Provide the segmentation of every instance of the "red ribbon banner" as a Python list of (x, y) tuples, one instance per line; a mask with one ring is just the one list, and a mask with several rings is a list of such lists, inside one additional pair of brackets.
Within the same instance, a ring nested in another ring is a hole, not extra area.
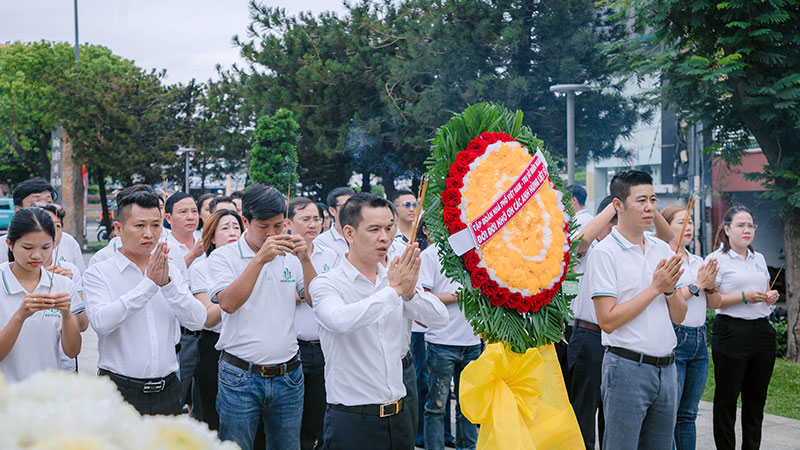
[(468, 227), (478, 247), (483, 246), (497, 234), (521, 210), (547, 181), (549, 175), (546, 162), (541, 152), (537, 151), (533, 158), (514, 182), (486, 211), (473, 221), (469, 223)]

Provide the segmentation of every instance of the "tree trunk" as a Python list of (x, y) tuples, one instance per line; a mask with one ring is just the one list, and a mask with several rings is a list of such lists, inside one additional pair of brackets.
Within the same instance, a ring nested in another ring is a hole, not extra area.
[(370, 184), (371, 175), (370, 171), (368, 169), (364, 169), (361, 174), (362, 176), (361, 188), (361, 192), (371, 192), (371, 182)]
[(51, 143), (49, 139), (47, 141), (43, 141), (39, 143), (39, 159), (40, 161), (38, 166), (39, 170), (38, 176), (39, 176), (49, 181), (51, 176), (51, 164), (50, 157), (48, 153)]
[(101, 221), (102, 225), (106, 228), (108, 236), (111, 236), (113, 230), (112, 230), (110, 217), (106, 193), (105, 176), (102, 170), (98, 168), (97, 173), (97, 179), (99, 191), (100, 200), (101, 204)]
[(387, 173), (382, 175), (382, 186), (383, 184), (385, 194), (387, 199), (391, 199), (394, 195), (396, 191), (395, 186), (395, 176)]
[(800, 327), (798, 323), (800, 319), (800, 268), (798, 264), (800, 257), (800, 208), (791, 208), (784, 218), (784, 251), (785, 259), (784, 263), (786, 294), (786, 303), (788, 312), (787, 325), (787, 338), (788, 344), (787, 359), (800, 364)]

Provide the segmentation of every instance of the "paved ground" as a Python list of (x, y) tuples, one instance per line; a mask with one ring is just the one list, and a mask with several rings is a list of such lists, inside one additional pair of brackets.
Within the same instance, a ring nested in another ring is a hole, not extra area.
[[(766, 450), (800, 450), (800, 421), (772, 415), (765, 415), (763, 426), (762, 441), (762, 448)], [(713, 439), (712, 422), (712, 404), (708, 402), (701, 402), (697, 422), (698, 450), (711, 450), (715, 448)], [(97, 374), (97, 337), (91, 327), (82, 335), (83, 341), (82, 349), (79, 358), (79, 372), (86, 374)], [(737, 447), (741, 447), (741, 426), (737, 420)], [(84, 257), (87, 263), (90, 256), (85, 254)]]

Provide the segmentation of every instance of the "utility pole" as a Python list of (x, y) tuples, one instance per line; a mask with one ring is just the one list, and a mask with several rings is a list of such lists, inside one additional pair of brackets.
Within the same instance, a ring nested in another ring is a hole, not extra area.
[(179, 147), (178, 153), (183, 153), (185, 157), (185, 187), (184, 191), (188, 194), (190, 193), (190, 163), (189, 159), (191, 154), (198, 150), (194, 148), (183, 147)]
[(576, 93), (591, 90), (590, 86), (583, 84), (562, 84), (550, 86), (550, 91), (556, 93), (565, 93), (567, 97), (567, 163), (568, 185), (574, 184), (575, 161), (574, 134), (574, 101)]

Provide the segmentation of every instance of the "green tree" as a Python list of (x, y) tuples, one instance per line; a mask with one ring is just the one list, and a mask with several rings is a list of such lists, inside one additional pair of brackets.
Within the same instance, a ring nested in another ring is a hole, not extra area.
[(790, 330), (788, 358), (800, 362), (800, 328), (797, 323), (800, 316), (800, 156), (800, 41), (800, 2), (793, 0), (736, 0), (713, 2), (699, 0), (629, 1), (613, 2), (620, 12), (620, 21), (633, 24), (643, 35), (642, 39), (618, 42), (609, 49), (617, 53), (617, 64), (641, 75), (654, 75), (662, 79), (662, 85), (651, 93), (653, 100), (675, 107), (692, 121), (701, 122), (711, 143), (707, 151), (722, 155), (730, 164), (737, 164), (746, 149), (752, 147), (753, 141), (761, 148), (768, 162), (763, 173), (751, 175), (761, 180), (768, 190), (766, 195), (778, 209), (784, 223), (785, 264)]
[(295, 191), (298, 180), (297, 172), (298, 160), (296, 147), (300, 137), (298, 133), (299, 126), (288, 109), (280, 109), (273, 115), (265, 116), (259, 119), (253, 137), (253, 146), (248, 158), (248, 176), (250, 181), (270, 185), (284, 192), (290, 188)]

